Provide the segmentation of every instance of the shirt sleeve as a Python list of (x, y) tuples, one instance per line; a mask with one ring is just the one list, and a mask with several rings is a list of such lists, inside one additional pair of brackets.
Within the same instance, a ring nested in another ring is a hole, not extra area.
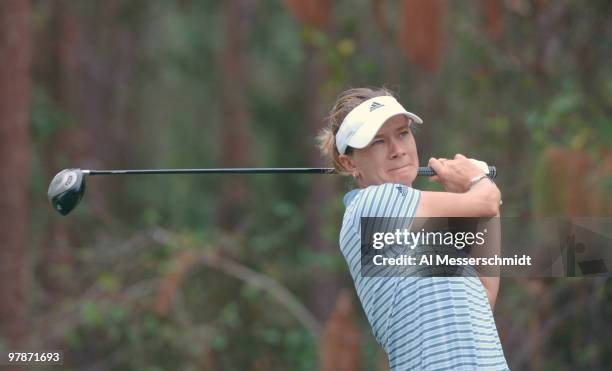
[(363, 274), (362, 258), (361, 223), (363, 218), (377, 218), (368, 220), (364, 226), (365, 230), (387, 230), (393, 227), (409, 227), (416, 212), (420, 198), (420, 191), (401, 184), (391, 183), (386, 183), (381, 185), (371, 186), (363, 189), (355, 199), (352, 212), (350, 216), (351, 230), (357, 237), (354, 244), (347, 248), (347, 243), (340, 246), (345, 246), (343, 251), (354, 279), (357, 292), (377, 342), (384, 347), (387, 343), (389, 320), (392, 309), (396, 304), (396, 298), (398, 283), (406, 278), (395, 276), (378, 275), (371, 270), (367, 276)]
[(420, 199), (420, 191), (402, 184), (394, 183), (386, 183), (381, 185), (370, 186), (363, 190), (359, 198), (356, 202), (353, 224), (355, 230), (360, 230), (359, 226), (361, 217), (372, 217), (405, 218), (412, 219), (414, 216), (418, 207)]

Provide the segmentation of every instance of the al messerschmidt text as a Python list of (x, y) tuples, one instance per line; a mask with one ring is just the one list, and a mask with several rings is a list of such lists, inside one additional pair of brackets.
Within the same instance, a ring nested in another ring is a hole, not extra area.
[[(524, 265), (531, 265), (531, 256), (523, 254), (521, 257), (514, 255), (514, 257), (499, 257), (497, 254), (492, 257), (451, 257), (447, 255), (435, 255), (435, 265), (469, 266), (501, 266)], [(416, 256), (404, 255), (392, 258), (377, 255), (373, 257), (373, 263), (376, 265), (404, 266), (409, 265), (416, 265)], [(419, 265), (434, 265), (433, 260), (433, 255), (422, 255), (419, 260)]]

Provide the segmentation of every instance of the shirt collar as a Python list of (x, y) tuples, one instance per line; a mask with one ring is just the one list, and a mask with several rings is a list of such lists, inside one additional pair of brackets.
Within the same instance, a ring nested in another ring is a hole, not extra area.
[(350, 191), (344, 196), (343, 200), (345, 207), (348, 207), (349, 205), (357, 194), (359, 193), (360, 189), (354, 189)]

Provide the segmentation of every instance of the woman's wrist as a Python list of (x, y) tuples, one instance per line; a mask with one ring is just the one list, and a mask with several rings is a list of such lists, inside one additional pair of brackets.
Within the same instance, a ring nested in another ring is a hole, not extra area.
[(474, 181), (471, 185), (466, 193), (470, 193), (477, 197), (482, 197), (486, 204), (490, 205), (491, 209), (490, 216), (494, 216), (499, 214), (499, 207), (502, 203), (501, 198), (501, 192), (497, 186), (489, 177), (485, 175), (486, 176), (479, 176), (472, 178)]
[(488, 178), (489, 177), (485, 174), (481, 174), (471, 178), (468, 185), (467, 190), (467, 191), (471, 190), (473, 186), (484, 179)]

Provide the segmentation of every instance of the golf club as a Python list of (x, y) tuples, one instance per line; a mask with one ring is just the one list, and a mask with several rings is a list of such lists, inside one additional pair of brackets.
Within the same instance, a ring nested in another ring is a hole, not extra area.
[[(108, 175), (166, 174), (262, 174), (277, 173), (312, 174), (336, 174), (335, 169), (331, 168), (233, 168), (199, 169), (152, 169), (130, 170), (84, 170), (74, 168), (62, 170), (54, 177), (51, 182), (48, 189), (48, 198), (54, 209), (63, 215), (67, 215), (78, 205), (84, 194), (86, 186), (85, 176)], [(435, 171), (429, 167), (419, 167), (416, 175), (423, 176), (431, 176), (435, 175)], [(488, 177), (492, 179), (496, 177), (496, 166), (488, 166)]]

